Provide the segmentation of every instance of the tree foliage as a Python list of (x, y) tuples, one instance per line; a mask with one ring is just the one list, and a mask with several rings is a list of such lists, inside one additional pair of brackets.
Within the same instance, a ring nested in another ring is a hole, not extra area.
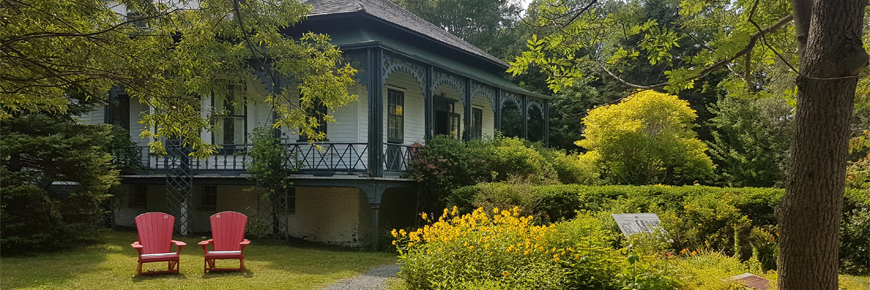
[(706, 154), (707, 146), (696, 138), (696, 134), (691, 130), (692, 122), (696, 117), (695, 112), (690, 109), (687, 102), (679, 99), (675, 96), (651, 91), (640, 91), (618, 104), (601, 107), (591, 110), (583, 122), (586, 127), (583, 140), (577, 141), (577, 145), (591, 151), (586, 154), (595, 154), (599, 156), (605, 177), (618, 184), (683, 184), (707, 177), (712, 173), (713, 165), (711, 160)]
[(513, 0), (392, 0), (392, 1), (418, 16), (446, 30), (452, 34), (489, 53), (502, 59), (510, 59), (522, 49), (520, 37), (520, 14), (522, 10), (519, 1)]
[[(155, 138), (153, 150), (164, 153), (162, 138), (180, 138), (194, 150), (194, 155), (203, 156), (212, 152), (215, 147), (200, 139), (200, 131), (214, 127), (210, 119), (226, 112), (202, 113), (203, 99), (213, 96), (220, 102), (228, 97), (230, 86), (251, 83), (274, 88), (270, 90), (249, 88), (237, 103), (268, 103), (276, 114), (275, 126), (283, 126), (307, 135), (311, 141), (325, 138), (315, 130), (317, 122), (304, 114), (315, 102), (335, 109), (356, 99), (347, 92), (355, 70), (343, 62), (338, 48), (330, 44), (327, 35), (308, 33), (295, 40), (284, 33), (305, 17), (311, 7), (301, 0), (278, 1), (162, 0), (123, 0), (118, 3), (95, 0), (56, 1), (40, 0), (3, 0), (0, 4), (1, 23), (4, 28), (0, 32), (0, 97), (0, 119), (10, 119), (18, 112), (63, 114), (71, 104), (65, 93), (75, 90), (93, 99), (106, 101), (111, 87), (122, 88), (132, 97), (153, 108), (141, 119), (147, 128), (141, 136)], [(292, 92), (281, 88), (297, 83), (303, 96), (301, 104), (289, 101)]]
[[(79, 125), (72, 115), (36, 114), (22, 114), (0, 121), (0, 125), (3, 129), (3, 137), (0, 142), (0, 216), (2, 223), (0, 242), (4, 256), (63, 247), (85, 240), (94, 239), (105, 212), (102, 202), (110, 196), (106, 191), (117, 182), (117, 172), (112, 166), (112, 157), (109, 153), (110, 141), (110, 127), (106, 125)], [(82, 110), (82, 105), (75, 105), (68, 112)]]
[(786, 179), (788, 165), (790, 158), (789, 154), (794, 131), (793, 107), (789, 105), (785, 99), (773, 97), (744, 97), (731, 96), (721, 99), (711, 109), (716, 116), (709, 121), (713, 131), (714, 141), (710, 142), (710, 153), (717, 165), (716, 170), (717, 181), (724, 185), (735, 187), (783, 187)]

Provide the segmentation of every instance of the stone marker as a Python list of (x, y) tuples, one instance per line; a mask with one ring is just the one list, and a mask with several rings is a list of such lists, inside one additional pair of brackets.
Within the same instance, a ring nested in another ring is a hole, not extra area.
[(737, 281), (744, 285), (746, 289), (766, 290), (770, 288), (769, 284), (769, 280), (749, 273), (745, 273), (740, 275), (730, 277), (722, 280), (725, 282)]
[(622, 233), (627, 237), (635, 233), (643, 232), (650, 233), (654, 232), (655, 228), (659, 228), (660, 221), (656, 214), (648, 213), (631, 213), (627, 214), (611, 214), (617, 223)]

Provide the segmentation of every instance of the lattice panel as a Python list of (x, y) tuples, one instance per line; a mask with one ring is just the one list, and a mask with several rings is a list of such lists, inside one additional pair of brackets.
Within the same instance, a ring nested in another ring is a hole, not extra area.
[(183, 147), (181, 140), (168, 140), (166, 143), (167, 157), (167, 172), (166, 179), (167, 201), (170, 211), (176, 218), (176, 223), (175, 232), (181, 235), (189, 235), (192, 224), (191, 221), (191, 204), (193, 193), (193, 175), (189, 153), (188, 149)]

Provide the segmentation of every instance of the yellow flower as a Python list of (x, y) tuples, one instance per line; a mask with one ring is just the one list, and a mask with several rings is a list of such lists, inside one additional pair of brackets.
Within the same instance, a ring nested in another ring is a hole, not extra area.
[(412, 247), (413, 246), (413, 242), (409, 242), (408, 245), (408, 247)]
[(396, 240), (393, 240), (392, 243), (392, 245), (396, 245), (397, 244)]
[(493, 210), (493, 213), (498, 214), (499, 212), (499, 210), (496, 206)]
[(403, 237), (407, 235), (407, 233), (404, 229), (400, 229), (399, 232), (399, 234)]
[(424, 212), (422, 213), (421, 214), (422, 219), (427, 220), (427, 214)]
[(503, 271), (502, 275), (505, 276), (505, 277), (509, 275), (509, 272), (507, 271)]
[(391, 232), (391, 234), (394, 238), (398, 236), (398, 234), (396, 230), (397, 229), (393, 229)]
[(692, 251), (690, 254), (692, 256), (694, 256), (698, 253), (696, 251)]

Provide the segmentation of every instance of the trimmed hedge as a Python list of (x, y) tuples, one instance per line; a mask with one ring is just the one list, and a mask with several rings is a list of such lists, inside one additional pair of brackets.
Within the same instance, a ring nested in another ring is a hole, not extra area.
[[(587, 212), (597, 216), (619, 233), (616, 223), (610, 217), (610, 213), (632, 213), (649, 212), (658, 214), (665, 229), (671, 236), (674, 250), (708, 248), (747, 259), (754, 254), (768, 268), (775, 268), (777, 250), (775, 207), (784, 194), (784, 189), (764, 188), (726, 188), (702, 186), (635, 186), (535, 185), (510, 183), (484, 183), (457, 189), (447, 200), (462, 210), (469, 210), (477, 206), (507, 208), (518, 206), (544, 223), (573, 219), (578, 212)], [(847, 190), (841, 226), (841, 269), (846, 273), (860, 274), (868, 272), (870, 221), (870, 198), (865, 191)]]

